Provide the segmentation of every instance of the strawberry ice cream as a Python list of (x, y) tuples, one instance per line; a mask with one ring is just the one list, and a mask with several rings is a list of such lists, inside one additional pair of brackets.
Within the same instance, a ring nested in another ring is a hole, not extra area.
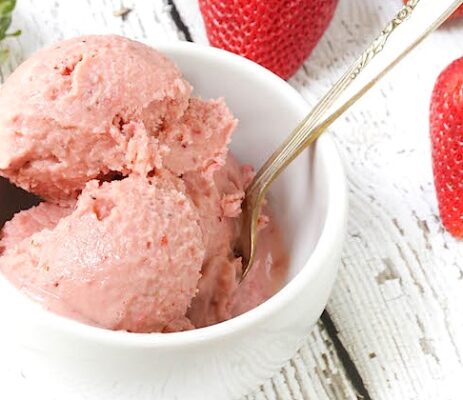
[(198, 285), (199, 292), (193, 300), (188, 316), (196, 327), (208, 326), (231, 318), (255, 307), (275, 293), (283, 281), (287, 263), (286, 255), (279, 232), (273, 221), (260, 231), (259, 243), (256, 260), (249, 275), (239, 287), (237, 278), (241, 275), (242, 264), (239, 255), (234, 254), (234, 247), (239, 235), (239, 219), (245, 187), (251, 182), (253, 171), (249, 166), (240, 166), (233, 156), (229, 155), (225, 165), (214, 173), (213, 179), (209, 179), (200, 173), (192, 172), (183, 175), (187, 191), (199, 210), (201, 224), (206, 245), (206, 252), (202, 269), (202, 277)]
[[(157, 177), (145, 178), (132, 176), (120, 181), (106, 182), (100, 185), (96, 180), (87, 184), (72, 211), (43, 203), (34, 209), (22, 212), (5, 226), (3, 241), (7, 247), (2, 258), (2, 271), (16, 284), (36, 299), (44, 302), (54, 311), (91, 323), (114, 329), (123, 329), (141, 332), (161, 331), (179, 320), (183, 320), (192, 299), (195, 295), (205, 249), (199, 224), (199, 214), (189, 198), (181, 191), (182, 183), (175, 177)], [(23, 223), (27, 217), (29, 225)]]
[(205, 102), (190, 97), (192, 89), (172, 62), (146, 45), (117, 36), (89, 36), (64, 41), (36, 53), (16, 69), (2, 87), (0, 98), (0, 174), (23, 188), (54, 202), (75, 198), (89, 180), (117, 172), (127, 175), (135, 171), (143, 174), (162, 165), (162, 157), (172, 149), (173, 154), (167, 154), (166, 165), (176, 172), (207, 167), (207, 163), (224, 152), (235, 122), (222, 101)]
[(3, 227), (0, 243), (0, 271), (19, 289), (51, 311), (98, 327), (135, 332), (170, 332), (203, 327), (229, 319), (258, 305), (278, 290), (286, 272), (286, 254), (273, 219), (261, 230), (255, 266), (243, 284), (237, 285), (243, 264), (234, 247), (238, 238), (242, 199), (253, 174), (251, 167), (240, 165), (227, 149), (236, 121), (223, 100), (203, 100), (192, 96), (192, 88), (172, 62), (150, 47), (118, 36), (89, 36), (64, 41), (36, 53), (15, 71), (0, 90), (0, 173), (13, 183), (41, 197), (44, 201), (37, 206), (18, 213)]

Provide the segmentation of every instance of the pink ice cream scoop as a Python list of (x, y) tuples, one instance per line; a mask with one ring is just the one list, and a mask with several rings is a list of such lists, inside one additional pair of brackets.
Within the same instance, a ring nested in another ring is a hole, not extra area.
[[(155, 167), (161, 167), (164, 154), (168, 157), (167, 167), (172, 166), (174, 171), (204, 168), (210, 160), (224, 152), (235, 123), (226, 106), (220, 103), (209, 104), (198, 99), (190, 99), (192, 88), (173, 63), (160, 53), (145, 45), (122, 37), (109, 35), (81, 37), (64, 41), (37, 52), (16, 69), (0, 90), (0, 174), (23, 188), (51, 201), (75, 199), (88, 180), (118, 173), (127, 175), (135, 171), (145, 174)], [(220, 125), (212, 138), (208, 132)], [(207, 140), (209, 146), (199, 146)], [(187, 126), (185, 132), (177, 127)], [(187, 110), (191, 101), (193, 110)]]
[[(191, 326), (184, 317), (195, 294), (205, 250), (198, 214), (190, 199), (181, 191), (182, 183), (173, 177), (156, 177), (148, 178), (130, 177), (120, 181), (100, 184), (96, 181), (89, 182), (72, 209), (46, 209), (44, 205), (19, 214), (11, 223), (7, 223), (4, 230), (4, 239), (7, 249), (2, 258), (3, 273), (25, 291), (57, 312), (92, 324), (114, 329), (122, 329), (140, 332), (163, 331), (173, 324), (187, 327)], [(22, 231), (24, 237), (18, 236), (19, 225), (25, 227)], [(21, 220), (26, 218), (31, 222), (26, 228)], [(49, 215), (47, 219), (42, 215), (46, 210)], [(37, 224), (38, 220), (43, 223), (41, 230)], [(18, 243), (12, 247), (14, 239)]]
[(88, 36), (60, 42), (35, 54), (15, 71), (0, 90), (0, 173), (13, 183), (42, 197), (45, 201), (36, 207), (17, 213), (2, 229), (0, 239), (0, 271), (19, 289), (51, 311), (98, 327), (135, 332), (170, 332), (203, 327), (229, 319), (259, 305), (278, 290), (286, 272), (287, 260), (280, 234), (272, 218), (261, 230), (255, 266), (243, 285), (237, 285), (242, 267), (240, 255), (235, 253), (234, 245), (238, 239), (241, 210), (245, 190), (253, 175), (252, 167), (241, 165), (227, 150), (236, 121), (223, 99), (205, 100), (191, 96), (192, 88), (172, 62), (152, 48), (118, 36)]

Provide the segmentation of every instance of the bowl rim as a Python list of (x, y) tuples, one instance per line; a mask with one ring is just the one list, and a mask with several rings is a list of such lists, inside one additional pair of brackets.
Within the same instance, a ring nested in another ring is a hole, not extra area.
[[(32, 312), (36, 321), (63, 333), (107, 345), (122, 347), (149, 348), (176, 348), (220, 340), (227, 336), (236, 335), (252, 327), (276, 312), (286, 304), (312, 280), (316, 278), (318, 272), (323, 266), (326, 259), (330, 258), (333, 248), (343, 239), (345, 222), (347, 213), (347, 199), (346, 180), (342, 163), (333, 140), (327, 134), (317, 141), (317, 151), (321, 151), (330, 162), (328, 185), (328, 199), (327, 210), (321, 233), (313, 250), (301, 270), (279, 291), (263, 303), (255, 308), (229, 320), (210, 326), (182, 332), (164, 333), (137, 333), (110, 330), (93, 326), (54, 314), (38, 305)], [(144, 42), (168, 56), (177, 54), (201, 56), (218, 62), (234, 64), (248, 74), (268, 85), (272, 85), (291, 101), (291, 106), (308, 111), (308, 105), (304, 99), (292, 86), (275, 74), (263, 67), (245, 58), (221, 49), (189, 42)]]

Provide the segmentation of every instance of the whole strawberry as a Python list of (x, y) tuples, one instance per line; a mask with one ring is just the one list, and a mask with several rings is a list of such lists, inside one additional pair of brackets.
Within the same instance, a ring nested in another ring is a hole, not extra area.
[(199, 0), (200, 6), (209, 40), (212, 45), (244, 56), (258, 63), (271, 70), (285, 79), (289, 78), (301, 65), (310, 54), (323, 34), (332, 18), (337, 4), (337, 0)]
[(441, 219), (447, 230), (453, 235), (459, 238), (463, 238), (463, 58), (460, 58), (449, 65), (438, 77), (432, 95), (430, 113), (430, 130), (432, 145), (432, 150), (434, 177)]

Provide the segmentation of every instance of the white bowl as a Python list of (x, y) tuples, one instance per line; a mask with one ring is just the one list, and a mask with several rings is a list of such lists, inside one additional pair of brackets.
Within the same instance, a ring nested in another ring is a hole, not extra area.
[[(288, 279), (284, 288), (259, 307), (238, 317), (214, 326), (187, 332), (167, 334), (138, 334), (105, 330), (89, 326), (54, 315), (18, 293), (4, 278), (0, 276), (0, 363), (15, 363), (33, 381), (42, 383), (41, 388), (61, 398), (162, 400), (183, 399), (219, 400), (236, 399), (250, 392), (274, 374), (296, 351), (325, 306), (336, 275), (344, 233), (346, 214), (346, 196), (345, 179), (339, 157), (330, 136), (324, 135), (313, 150), (304, 152), (272, 186), (270, 201), (285, 235), (291, 259)], [(195, 94), (206, 98), (223, 97), (240, 122), (230, 147), (240, 160), (259, 166), (307, 112), (308, 108), (301, 96), (285, 82), (267, 70), (245, 59), (224, 51), (187, 43), (175, 43), (157, 47), (175, 61), (195, 88)]]

